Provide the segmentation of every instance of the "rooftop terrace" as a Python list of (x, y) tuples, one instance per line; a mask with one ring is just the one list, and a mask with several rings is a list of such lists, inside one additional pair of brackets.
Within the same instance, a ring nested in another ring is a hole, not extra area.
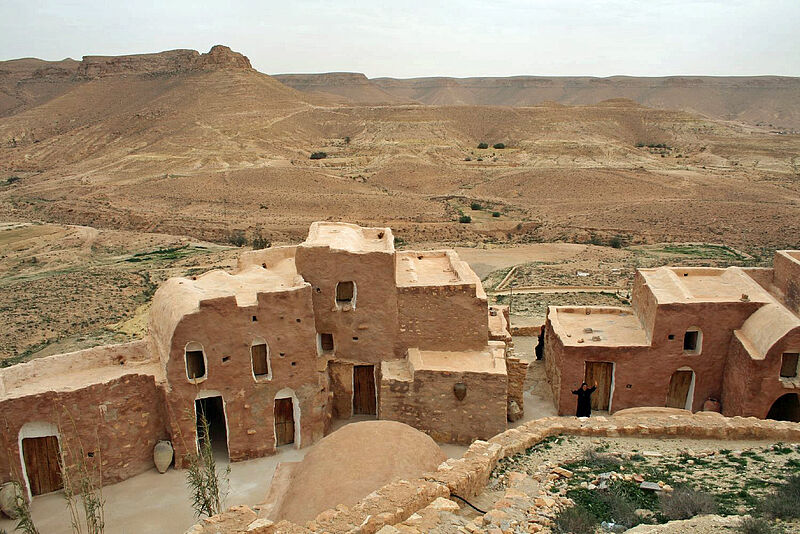
[(640, 272), (659, 303), (712, 302), (738, 302), (744, 300), (759, 302), (767, 302), (771, 300), (766, 291), (740, 268), (732, 267), (724, 269), (715, 268), (661, 267), (653, 269), (641, 269)]
[(308, 236), (302, 246), (326, 246), (336, 250), (342, 250), (350, 252), (394, 252), (394, 239), (390, 228), (371, 228), (361, 227), (353, 224), (337, 222), (313, 222), (310, 228)]
[(595, 346), (649, 346), (649, 341), (645, 331), (636, 315), (630, 309), (607, 307), (549, 307), (549, 317), (555, 331), (565, 345), (590, 347)]

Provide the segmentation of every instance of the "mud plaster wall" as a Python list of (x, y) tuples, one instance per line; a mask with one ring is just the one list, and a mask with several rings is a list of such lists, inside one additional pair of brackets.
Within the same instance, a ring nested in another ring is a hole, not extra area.
[[(505, 430), (507, 407), (506, 399), (507, 389), (506, 375), (502, 374), (416, 370), (412, 381), (381, 379), (379, 396), (381, 418), (399, 421), (425, 432), (438, 442), (469, 443), (476, 438), (485, 439)], [(467, 394), (463, 401), (458, 401), (452, 388), (459, 381), (467, 385)]]
[(424, 350), (441, 350), (454, 351), (483, 349), (488, 342), (488, 314), (487, 301), (476, 297), (474, 284), (456, 285), (412, 287), (401, 287), (397, 289), (399, 321), (399, 340), (402, 347), (415, 347)]
[[(336, 358), (378, 364), (381, 360), (402, 357), (404, 353), (395, 346), (397, 326), (397, 304), (394, 255), (386, 252), (354, 253), (321, 247), (298, 246), (296, 254), (297, 271), (313, 286), (312, 296), (317, 332), (333, 334)], [(356, 309), (341, 309), (336, 305), (335, 298), (337, 282), (352, 281), (356, 284)]]
[[(326, 362), (317, 356), (313, 315), (311, 309), (311, 287), (307, 286), (295, 290), (276, 293), (259, 293), (257, 306), (238, 307), (234, 296), (203, 301), (198, 312), (184, 317), (174, 332), (167, 372), (171, 388), (166, 397), (177, 461), (195, 450), (196, 434), (194, 401), (200, 395), (218, 392), (223, 398), (228, 434), (229, 457), (234, 461), (263, 456), (274, 452), (274, 398), (284, 387), (293, 390), (300, 405), (300, 445), (308, 445), (322, 437), (330, 417), (327, 386)], [(191, 341), (202, 344), (206, 358), (206, 379), (194, 385), (186, 376), (184, 348)], [(256, 379), (252, 372), (250, 346), (256, 337), (267, 341), (272, 379)]]
[(724, 384), (722, 396), (722, 414), (729, 415), (753, 416), (761, 418), (765, 418), (773, 403), (781, 396), (788, 393), (800, 393), (800, 380), (780, 380), (780, 371), (783, 352), (796, 352), (800, 347), (800, 329), (796, 329), (786, 335), (772, 347), (763, 360), (752, 359), (737, 336), (732, 339), (729, 356), (724, 376)]
[(345, 419), (352, 417), (353, 408), (353, 370), (354, 364), (350, 362), (331, 361), (329, 364), (329, 372), (331, 389), (333, 394), (333, 400), (332, 411), (333, 417)]
[(783, 294), (786, 302), (787, 307), (795, 313), (800, 313), (800, 262), (791, 258), (784, 254), (776, 253), (774, 260), (774, 280), (775, 284)]
[(635, 314), (645, 330), (647, 338), (650, 339), (653, 333), (655, 320), (656, 320), (657, 302), (655, 296), (650, 289), (641, 273), (637, 271), (634, 278), (631, 303)]
[[(550, 386), (553, 397), (556, 403), (556, 408), (559, 409), (562, 379), (561, 374), (562, 357), (564, 353), (564, 349), (563, 344), (558, 336), (554, 333), (551, 315), (556, 313), (548, 306), (548, 315), (544, 327), (544, 344), (542, 353), (545, 366), (545, 370), (548, 382)], [(567, 411), (559, 413), (569, 413)]]
[[(659, 306), (656, 313), (652, 336), (652, 347), (607, 346), (566, 346), (548, 341), (546, 369), (550, 373), (559, 372), (558, 379), (551, 375), (559, 415), (574, 413), (577, 398), (570, 392), (579, 386), (585, 375), (585, 362), (614, 362), (613, 389), (611, 403), (611, 411), (640, 406), (665, 406), (671, 376), (677, 369), (688, 368), (695, 372), (694, 394), (691, 409), (699, 411), (707, 398), (721, 399), (723, 378), (732, 334), (760, 305), (760, 303), (712, 303), (672, 304)], [(701, 354), (686, 354), (683, 350), (683, 338), (685, 330), (697, 326), (702, 332)], [(548, 322), (548, 334), (553, 326)], [(667, 337), (671, 334), (675, 337), (671, 340)], [(556, 381), (560, 386), (555, 390)]]
[(20, 429), (28, 422), (47, 422), (59, 428), (62, 451), (78, 454), (82, 446), (86, 453), (94, 451), (94, 458), (84, 458), (90, 468), (95, 467), (98, 460), (102, 461), (103, 484), (114, 483), (153, 468), (153, 447), (158, 440), (168, 438), (160, 391), (151, 375), (130, 374), (107, 382), (67, 392), (48, 392), (0, 401), (0, 445), (5, 453), (0, 453), (0, 482), (15, 480), (23, 482), (18, 440)]

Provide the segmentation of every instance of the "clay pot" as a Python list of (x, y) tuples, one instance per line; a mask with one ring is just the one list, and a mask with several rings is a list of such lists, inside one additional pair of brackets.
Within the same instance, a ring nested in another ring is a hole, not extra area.
[(154, 447), (154, 451), (153, 455), (154, 459), (154, 463), (159, 473), (165, 473), (172, 462), (174, 455), (174, 449), (169, 440), (159, 440)]
[(17, 508), (17, 499), (23, 499), (21, 487), (15, 482), (8, 482), (0, 486), (0, 511), (11, 519), (18, 519)]
[(466, 396), (467, 392), (467, 385), (461, 382), (457, 382), (459, 383), (454, 384), (453, 391), (454, 389), (454, 394), (459, 401), (463, 401)]
[(717, 400), (712, 398), (708, 398), (704, 403), (702, 409), (704, 411), (721, 413), (721, 403)]

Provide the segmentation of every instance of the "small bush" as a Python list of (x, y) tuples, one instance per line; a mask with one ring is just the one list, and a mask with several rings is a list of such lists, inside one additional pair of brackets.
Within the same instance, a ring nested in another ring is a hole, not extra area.
[(702, 491), (698, 491), (688, 487), (683, 486), (677, 488), (670, 494), (659, 495), (659, 501), (662, 514), (669, 520), (678, 520), (689, 519), (700, 514), (708, 514), (715, 513), (717, 509), (716, 503), (712, 495)]
[(554, 519), (554, 532), (561, 534), (593, 534), (599, 522), (595, 516), (583, 507), (577, 506), (574, 506), (564, 509), (558, 513)]
[(623, 242), (621, 236), (616, 236), (612, 237), (609, 243), (612, 248), (616, 248), (617, 249), (622, 248), (623, 244)]
[(483, 208), (481, 204), (477, 202), (472, 202), (470, 205), (471, 209), (474, 210), (480, 210)]
[(595, 448), (591, 448), (584, 449), (583, 457), (583, 461), (588, 464), (592, 465), (593, 468), (610, 471), (622, 465), (622, 460), (612, 455), (601, 453)]
[(464, 158), (464, 161), (467, 162), (471, 161), (471, 157), (468, 156)]
[(471, 223), (472, 221), (471, 217), (467, 215), (461, 215), (459, 218), (459, 222), (463, 224)]
[(477, 146), (478, 149), (488, 149), (488, 144), (484, 142), (480, 142)]
[(7, 184), (10, 185), (20, 181), (21, 178), (17, 176), (10, 176), (6, 181)]
[(506, 148), (504, 143), (497, 143), (493, 145), (494, 150), (495, 149), (502, 149)]
[(321, 152), (315, 152), (311, 154), (310, 159), (315, 160), (317, 160), (327, 158), (327, 152), (323, 152), (319, 151)]
[(243, 230), (238, 230), (238, 229), (231, 232), (228, 237), (228, 242), (234, 246), (241, 247), (247, 244), (247, 239), (245, 235)]
[(736, 531), (742, 534), (782, 534), (785, 532), (783, 528), (777, 525), (772, 524), (763, 518), (745, 517), (736, 528)]
[(271, 246), (271, 242), (266, 238), (262, 236), (260, 229), (256, 229), (253, 237), (251, 242), (253, 250), (256, 250), (268, 248)]
[(351, 138), (348, 136), (347, 135), (344, 139), (344, 143), (347, 145), (349, 145), (351, 141)]
[(758, 506), (759, 511), (767, 518), (774, 518), (786, 520), (800, 518), (800, 475), (793, 475), (784, 483), (777, 485), (775, 491), (765, 496)]
[(493, 217), (497, 218), (501, 216), (501, 214), (502, 213), (496, 211), (492, 212), (492, 217)]

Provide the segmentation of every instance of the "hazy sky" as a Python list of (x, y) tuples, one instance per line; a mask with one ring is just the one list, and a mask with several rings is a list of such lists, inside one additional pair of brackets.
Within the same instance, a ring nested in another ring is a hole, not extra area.
[(225, 44), (247, 55), (255, 68), (265, 73), (354, 71), (377, 77), (516, 75), (675, 75), (679, 74), (744, 75), (774, 74), (800, 76), (800, 0), (741, 0), (699, 1), (677, 0), (524, 0), (442, 1), (316, 0), (248, 1), (126, 0), (86, 1), (0, 0), (0, 58), (37, 57), (50, 60), (94, 54), (113, 55), (188, 48), (206, 51), (214, 44)]

